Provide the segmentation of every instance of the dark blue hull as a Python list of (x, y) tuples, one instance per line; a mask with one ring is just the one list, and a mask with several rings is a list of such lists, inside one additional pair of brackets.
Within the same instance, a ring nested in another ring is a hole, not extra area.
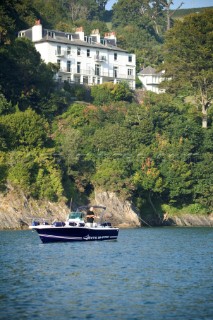
[(36, 230), (39, 235), (40, 238), (43, 243), (56, 242), (61, 242), (84, 241), (94, 241), (113, 240), (117, 239), (119, 230), (118, 228), (111, 228), (105, 227), (107, 228), (101, 228), (73, 227), (58, 227), (36, 228), (37, 227), (33, 228)]

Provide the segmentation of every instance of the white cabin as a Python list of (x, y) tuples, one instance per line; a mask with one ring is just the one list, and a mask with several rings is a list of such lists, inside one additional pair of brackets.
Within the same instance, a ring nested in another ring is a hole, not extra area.
[(163, 77), (164, 72), (163, 71), (159, 72), (155, 72), (157, 71), (153, 68), (149, 66), (148, 67), (141, 69), (139, 73), (138, 74), (137, 73), (138, 77), (142, 83), (143, 89), (145, 90), (154, 92), (158, 94), (160, 93), (164, 93), (166, 91), (163, 89), (159, 88), (159, 84), (164, 80), (164, 75)]

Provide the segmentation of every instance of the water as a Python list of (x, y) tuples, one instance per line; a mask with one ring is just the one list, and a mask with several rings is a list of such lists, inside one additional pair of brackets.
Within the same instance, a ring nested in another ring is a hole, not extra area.
[(145, 319), (157, 319), (161, 320), (174, 319), (194, 320), (199, 319), (212, 319), (213, 313), (213, 268), (212, 264), (213, 250), (213, 228), (168, 228), (150, 228), (121, 230), (117, 241), (107, 242), (62, 243), (42, 244), (37, 234), (31, 231), (0, 231), (0, 319), (37, 319), (41, 320), (90, 319), (104, 320), (109, 319), (126, 319), (130, 320)]

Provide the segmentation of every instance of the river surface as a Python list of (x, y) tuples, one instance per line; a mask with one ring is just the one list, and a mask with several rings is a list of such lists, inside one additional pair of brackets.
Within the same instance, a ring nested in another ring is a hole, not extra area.
[(0, 231), (0, 319), (37, 319), (41, 320), (92, 319), (98, 320), (125, 319), (131, 320), (144, 319), (163, 319), (204, 320), (213, 318), (213, 228), (178, 228), (167, 227), (163, 228), (148, 228), (120, 230), (118, 241), (83, 242), (42, 244), (36, 232), (30, 231)]

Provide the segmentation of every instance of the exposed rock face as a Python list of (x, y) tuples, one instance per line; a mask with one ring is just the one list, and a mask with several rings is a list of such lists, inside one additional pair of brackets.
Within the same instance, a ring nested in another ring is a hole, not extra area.
[(172, 226), (209, 226), (209, 227), (213, 226), (213, 216), (212, 214), (208, 216), (201, 215), (183, 214), (185, 215), (170, 217), (166, 218), (163, 222), (163, 225)]
[[(65, 203), (52, 203), (48, 201), (37, 201), (31, 198), (27, 199), (24, 194), (19, 193), (10, 186), (7, 194), (4, 195), (0, 193), (0, 229), (14, 229), (27, 228), (31, 223), (33, 218), (38, 218), (38, 217), (47, 219), (51, 222), (55, 219), (64, 221), (70, 210)], [(112, 224), (122, 228), (129, 227), (140, 227), (140, 222), (137, 215), (129, 202), (126, 201), (122, 202), (114, 193), (104, 192), (95, 192), (95, 198), (94, 200), (97, 205), (103, 205), (107, 207), (107, 212), (104, 219), (111, 222)]]
[[(56, 219), (64, 221), (70, 210), (65, 203), (52, 203), (48, 201), (37, 201), (31, 198), (27, 199), (23, 193), (19, 193), (10, 186), (8, 186), (8, 191), (5, 195), (0, 192), (0, 229), (15, 229), (28, 228), (28, 225), (31, 224), (32, 219), (38, 217), (47, 219), (51, 222)], [(122, 228), (133, 228), (141, 226), (140, 219), (137, 214), (136, 209), (132, 206), (130, 202), (119, 199), (115, 193), (111, 192), (106, 192), (95, 190), (95, 197), (93, 201), (91, 200), (92, 204), (102, 205), (107, 207), (107, 213), (105, 216), (105, 220), (110, 222), (115, 226)], [(174, 226), (213, 226), (213, 214), (208, 216), (202, 215), (196, 215), (184, 214), (186, 215), (169, 217), (165, 214), (164, 221), (155, 225)]]
[(132, 206), (130, 202), (126, 201), (122, 201), (118, 198), (116, 194), (112, 192), (109, 192), (95, 191), (95, 201), (97, 205), (102, 205), (107, 207), (107, 213), (105, 218), (110, 220), (109, 221), (114, 225), (116, 225), (122, 228), (131, 228), (140, 227), (140, 222), (135, 210)]
[(66, 216), (69, 211), (68, 207), (62, 203), (57, 203), (57, 204), (46, 201), (36, 201), (32, 199), (27, 199), (24, 194), (19, 194), (14, 190), (10, 186), (10, 189), (6, 195), (0, 194), (0, 229), (14, 229), (27, 228), (31, 222), (33, 218), (38, 217), (48, 219), (52, 222), (54, 219), (65, 220)]

